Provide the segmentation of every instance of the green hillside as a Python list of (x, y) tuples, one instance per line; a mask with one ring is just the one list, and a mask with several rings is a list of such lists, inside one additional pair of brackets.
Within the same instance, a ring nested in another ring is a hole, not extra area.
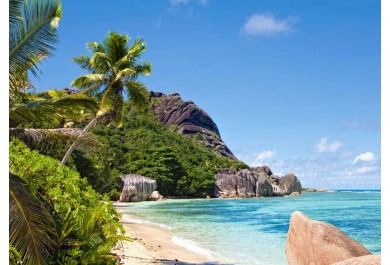
[(215, 183), (214, 176), (219, 169), (227, 167), (232, 168), (247, 168), (247, 165), (217, 155), (199, 143), (187, 137), (178, 134), (169, 129), (164, 128), (160, 122), (150, 113), (141, 115), (127, 104), (123, 118), (123, 124), (122, 128), (99, 126), (93, 129), (94, 133), (104, 145), (98, 150), (86, 152), (76, 151), (73, 158), (78, 171), (82, 176), (86, 177), (91, 185), (98, 191), (102, 193), (109, 193), (112, 199), (117, 199), (120, 193), (120, 174), (136, 173), (157, 180), (157, 190), (165, 196), (185, 196), (204, 197), (211, 194)]

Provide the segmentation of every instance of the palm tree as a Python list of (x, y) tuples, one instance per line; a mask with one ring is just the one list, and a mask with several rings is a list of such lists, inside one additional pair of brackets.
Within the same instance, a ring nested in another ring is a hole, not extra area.
[[(144, 84), (136, 80), (141, 75), (148, 76), (151, 71), (151, 64), (147, 62), (138, 62), (139, 58), (146, 48), (145, 43), (140, 39), (136, 39), (130, 48), (128, 47), (129, 37), (115, 32), (109, 32), (107, 36), (102, 43), (92, 42), (87, 43), (87, 47), (93, 55), (91, 57), (85, 56), (76, 57), (73, 60), (83, 68), (91, 73), (79, 77), (72, 81), (71, 86), (82, 89), (83, 93), (97, 97), (99, 101), (99, 105), (100, 109), (97, 114), (81, 132), (80, 137), (87, 133), (99, 120), (104, 119), (108, 121), (113, 121), (118, 127), (122, 125), (122, 113), (125, 96), (128, 96), (133, 105), (138, 107), (142, 110), (146, 110), (148, 92)], [(78, 144), (77, 139), (70, 147), (60, 163), (65, 164), (70, 155)]]
[(17, 0), (9, 0), (9, 82), (10, 102), (11, 106), (25, 90), (29, 83), (27, 76), (28, 71), (35, 75), (39, 73), (38, 63), (52, 53), (54, 50), (53, 44), (57, 42), (57, 36), (56, 32), (62, 15), (62, 8), (60, 0), (31, 0), (27, 1)]
[[(14, 107), (16, 103), (29, 84), (27, 74), (30, 69), (35, 76), (39, 71), (38, 62), (50, 55), (54, 49), (52, 45), (57, 41), (56, 30), (62, 14), (61, 4), (59, 0), (49, 0), (45, 1), (31, 0), (27, 1), (17, 0), (9, 0), (9, 85), (10, 107)], [(54, 223), (53, 219), (43, 201), (37, 196), (32, 195), (25, 186), (28, 184), (18, 177), (10, 173), (9, 180), (9, 216), (10, 220), (9, 225), (10, 233), (9, 237), (10, 251), (16, 256), (25, 264), (48, 264), (50, 257), (49, 250), (53, 248)]]

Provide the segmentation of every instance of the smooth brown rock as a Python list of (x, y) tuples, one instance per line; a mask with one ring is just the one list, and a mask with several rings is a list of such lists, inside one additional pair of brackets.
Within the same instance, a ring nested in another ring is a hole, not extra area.
[(291, 215), (289, 228), (286, 243), (286, 252), (288, 263), (290, 265), (326, 265), (352, 258), (371, 254), (366, 248), (348, 236), (336, 227), (330, 224), (310, 219), (301, 212), (297, 211)]
[(292, 173), (287, 173), (286, 175), (281, 178), (279, 185), (280, 195), (286, 195), (290, 194), (294, 192), (299, 192), (299, 194), (302, 190), (302, 187), (300, 182), (296, 176)]
[(331, 264), (332, 265), (380, 265), (381, 263), (381, 255), (365, 255), (367, 256), (362, 256), (354, 258), (349, 259)]

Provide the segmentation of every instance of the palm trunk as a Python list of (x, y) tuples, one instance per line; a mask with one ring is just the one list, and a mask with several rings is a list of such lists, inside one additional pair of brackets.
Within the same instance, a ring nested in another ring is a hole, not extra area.
[(63, 165), (66, 163), (69, 157), (76, 147), (79, 141), (79, 139), (78, 138), (85, 136), (91, 128), (95, 125), (97, 121), (102, 115), (99, 115), (92, 119), (91, 122), (83, 129), (78, 137), (73, 143), (69, 148), (63, 158), (60, 164)]

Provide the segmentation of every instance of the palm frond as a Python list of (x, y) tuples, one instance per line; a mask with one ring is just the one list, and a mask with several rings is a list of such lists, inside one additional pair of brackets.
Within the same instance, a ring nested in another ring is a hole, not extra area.
[(97, 82), (99, 83), (92, 84), (88, 87), (83, 89), (82, 94), (88, 95), (89, 96), (93, 96), (97, 98), (99, 101), (99, 97), (98, 96), (100, 92), (100, 88), (105, 84), (102, 82)]
[(116, 96), (114, 103), (110, 103), (112, 104), (112, 107), (110, 111), (105, 115), (103, 123), (106, 124), (112, 123), (118, 128), (122, 126), (123, 124), (123, 114), (124, 104), (123, 95), (119, 94), (121, 95)]
[(134, 70), (139, 74), (146, 75), (144, 76), (149, 76), (152, 70), (152, 65), (148, 62), (143, 62), (145, 63), (140, 63), (134, 66)]
[(56, 31), (60, 19), (62, 15), (62, 10), (60, 0), (54, 0), (42, 1), (36, 0), (25, 1), (22, 10), (22, 19), (10, 24), (9, 31), (9, 68), (10, 92), (15, 94), (15, 89), (14, 84), (25, 75), (28, 70), (31, 70), (33, 74), (37, 74), (37, 63), (55, 50), (52, 44), (56, 43), (57, 39)]
[(75, 79), (71, 82), (71, 86), (83, 89), (92, 87), (93, 86), (97, 84), (104, 84), (105, 78), (104, 74), (85, 74), (87, 75), (83, 75)]
[(86, 45), (88, 49), (89, 49), (91, 53), (100, 52), (104, 52), (104, 47), (101, 43), (95, 42), (88, 42)]
[(137, 38), (134, 42), (132, 46), (129, 50), (129, 54), (130, 52), (132, 55), (132, 57), (137, 58), (146, 50), (146, 46), (145, 42), (141, 39)]
[(23, 1), (24, 0), (9, 0), (9, 23), (14, 23), (19, 21), (22, 19), (21, 16), (21, 8)]
[(80, 57), (76, 57), (72, 58), (73, 61), (78, 64), (81, 68), (89, 71), (93, 71), (93, 68), (90, 63), (90, 58), (87, 56), (78, 56)]
[(115, 32), (109, 32), (108, 36), (103, 40), (103, 44), (105, 48), (105, 52), (110, 60), (111, 62), (115, 62), (119, 60), (127, 54), (127, 45), (129, 38), (127, 35), (119, 34)]
[(129, 68), (125, 68), (117, 73), (115, 79), (111, 82), (113, 83), (117, 82), (119, 80), (126, 78), (130, 78), (130, 79), (136, 75), (137, 73), (135, 69)]
[(43, 100), (21, 104), (16, 104), (11, 108), (9, 110), (9, 127), (25, 126), (28, 125), (35, 128), (40, 128), (40, 125), (44, 125), (52, 128), (57, 126), (62, 120), (75, 115), (75, 112), (88, 111), (94, 113), (97, 111), (98, 107), (96, 101), (82, 94), (77, 94), (54, 100)]
[(94, 69), (100, 73), (102, 73), (109, 72), (109, 71), (112, 67), (110, 60), (110, 58), (103, 52), (95, 52), (91, 58), (90, 60), (90, 64)]
[(40, 200), (30, 195), (25, 188), (26, 184), (22, 179), (15, 175), (10, 173), (9, 178), (9, 243), (15, 247), (22, 257), (23, 264), (29, 265), (44, 264), (49, 264), (51, 249), (55, 248), (55, 241), (52, 239), (56, 236), (53, 218)]
[(78, 148), (85, 150), (95, 150), (101, 147), (101, 142), (95, 137), (91, 134), (80, 135), (82, 130), (75, 128), (44, 129), (15, 128), (9, 128), (9, 135), (16, 137), (24, 142), (28, 146), (33, 149), (38, 149), (43, 152), (54, 149), (59, 149), (63, 144), (63, 148), (67, 146), (68, 142), (78, 141)]
[(114, 104), (116, 100), (117, 95), (115, 91), (112, 86), (109, 86), (103, 93), (102, 97), (100, 101), (100, 108), (102, 111), (106, 113), (112, 110), (114, 106)]
[(140, 39), (136, 39), (133, 44), (131, 48), (128, 50), (127, 54), (122, 57), (118, 60), (116, 61), (115, 66), (118, 69), (122, 69), (132, 67), (138, 57), (145, 51), (146, 47), (145, 43)]
[(129, 96), (130, 96), (129, 100), (142, 111), (146, 110), (148, 106), (148, 102), (147, 98), (149, 94), (148, 90), (147, 89), (143, 83), (139, 82), (126, 80), (125, 83), (126, 91)]

